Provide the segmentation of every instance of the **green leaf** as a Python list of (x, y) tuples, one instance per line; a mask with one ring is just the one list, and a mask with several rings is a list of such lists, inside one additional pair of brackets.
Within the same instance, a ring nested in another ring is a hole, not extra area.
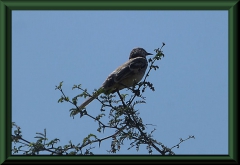
[(77, 86), (77, 85), (74, 84), (72, 88), (72, 90), (78, 87)]
[(63, 81), (61, 81), (58, 86), (56, 86), (55, 90), (58, 89), (60, 90), (63, 84)]
[(43, 135), (41, 136), (45, 137), (43, 133), (40, 133), (36, 132), (36, 134)]
[(58, 103), (60, 103), (64, 102), (64, 97), (62, 95), (61, 97), (58, 101)]
[(69, 101), (69, 97), (65, 97), (64, 100), (68, 102)]

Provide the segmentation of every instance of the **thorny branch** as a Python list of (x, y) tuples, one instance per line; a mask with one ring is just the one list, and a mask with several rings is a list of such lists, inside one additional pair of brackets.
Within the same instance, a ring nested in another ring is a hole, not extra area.
[[(87, 113), (86, 109), (79, 110), (77, 104), (77, 97), (91, 97), (92, 95), (88, 93), (86, 89), (81, 88), (81, 85), (74, 85), (72, 89), (76, 88), (82, 91), (82, 93), (74, 97), (72, 101), (63, 93), (62, 87), (63, 81), (54, 89), (58, 89), (62, 95), (58, 102), (68, 102), (74, 105), (76, 108), (70, 109), (70, 116), (73, 117), (79, 113), (80, 117), (87, 116), (94, 120), (98, 122), (99, 126), (98, 131), (100, 132), (106, 128), (115, 129), (115, 133), (112, 134), (103, 138), (97, 138), (97, 136), (93, 134), (89, 134), (85, 139), (84, 137), (82, 144), (73, 145), (70, 140), (69, 145), (65, 145), (64, 147), (55, 147), (52, 145), (56, 144), (59, 139), (55, 139), (48, 143), (45, 143), (46, 139), (47, 139), (45, 134), (40, 134), (42, 135), (36, 143), (31, 143), (20, 136), (19, 127), (15, 135), (12, 135), (13, 142), (17, 142), (24, 141), (20, 143), (29, 146), (35, 146), (39, 145), (37, 152), (33, 149), (32, 153), (39, 153), (39, 151), (47, 151), (51, 153), (56, 155), (69, 154), (77, 154), (80, 150), (80, 154), (84, 154), (82, 153), (83, 148), (88, 146), (94, 143), (99, 143), (100, 147), (101, 142), (108, 139), (112, 138), (111, 149), (109, 152), (114, 153), (119, 150), (123, 140), (127, 138), (128, 139), (133, 140), (129, 149), (135, 146), (138, 151), (140, 144), (146, 144), (150, 155), (152, 151), (151, 147), (153, 147), (156, 151), (162, 155), (167, 155), (165, 154), (174, 155), (172, 149), (176, 147), (179, 148), (180, 144), (185, 141), (191, 138), (194, 138), (194, 136), (190, 136), (184, 140), (180, 138), (180, 142), (174, 146), (170, 148), (165, 147), (163, 144), (152, 138), (152, 134), (155, 130), (155, 129), (148, 134), (145, 131), (145, 126), (142, 121), (142, 120), (138, 115), (139, 113), (134, 109), (134, 105), (141, 103), (145, 103), (145, 100), (133, 102), (136, 97), (144, 98), (140, 92), (140, 88), (143, 93), (147, 87), (154, 91), (153, 83), (147, 82), (147, 78), (149, 75), (151, 70), (154, 69), (155, 70), (159, 68), (158, 66), (154, 65), (155, 61), (161, 59), (164, 55), (162, 49), (165, 43), (163, 43), (162, 47), (155, 50), (156, 54), (155, 57), (149, 59), (150, 66), (142, 82), (138, 83), (131, 89), (133, 94), (127, 102), (125, 102), (127, 95), (121, 94), (117, 90), (117, 94), (120, 100), (115, 100), (116, 95), (109, 94), (111, 95), (100, 96), (100, 98), (96, 98), (102, 105), (101, 111), (105, 113), (105, 107), (110, 108), (109, 117), (110, 119), (108, 124), (104, 124), (101, 119), (105, 114), (101, 114), (95, 117)], [(94, 154), (89, 150), (94, 149), (90, 146), (90, 148), (85, 151), (84, 155), (89, 155)], [(17, 150), (15, 147), (15, 151), (23, 151), (22, 149)], [(68, 152), (69, 150), (75, 150), (69, 153)], [(52, 147), (44, 147), (50, 145)], [(119, 102), (121, 103), (119, 106)], [(42, 144), (42, 140), (44, 143)], [(29, 154), (28, 152), (25, 153)]]

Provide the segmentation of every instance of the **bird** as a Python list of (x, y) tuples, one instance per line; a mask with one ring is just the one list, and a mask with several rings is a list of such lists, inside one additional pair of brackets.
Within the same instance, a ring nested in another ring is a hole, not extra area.
[(131, 87), (137, 83), (142, 79), (144, 75), (148, 65), (148, 62), (145, 56), (152, 55), (154, 54), (149, 53), (145, 50), (142, 48), (138, 47), (133, 49), (130, 53), (128, 61), (127, 61), (112, 72), (103, 83), (101, 87), (91, 96), (82, 103), (78, 108), (81, 110), (84, 108), (101, 94), (103, 93), (105, 94), (109, 94), (114, 93), (125, 88), (127, 88)]

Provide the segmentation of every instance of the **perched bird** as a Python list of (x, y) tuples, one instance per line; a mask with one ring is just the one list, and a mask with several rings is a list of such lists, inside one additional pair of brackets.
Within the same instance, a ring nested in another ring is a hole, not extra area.
[(126, 88), (131, 87), (140, 81), (143, 77), (147, 68), (148, 64), (146, 57), (147, 55), (151, 55), (153, 54), (147, 52), (142, 48), (134, 48), (130, 53), (129, 60), (120, 66), (109, 75), (102, 85), (95, 93), (79, 106), (80, 111), (81, 110), (102, 93), (108, 94), (113, 93), (114, 93), (119, 90)]

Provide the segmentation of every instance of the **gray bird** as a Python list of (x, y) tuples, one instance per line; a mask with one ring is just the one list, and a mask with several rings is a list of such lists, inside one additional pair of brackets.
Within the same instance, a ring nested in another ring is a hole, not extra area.
[(110, 74), (99, 89), (90, 97), (82, 103), (79, 107), (80, 110), (87, 106), (88, 104), (96, 98), (102, 93), (107, 94), (114, 93), (119, 90), (126, 88), (131, 87), (140, 81), (143, 77), (147, 68), (148, 64), (146, 57), (147, 55), (151, 55), (153, 54), (147, 52), (142, 48), (134, 48), (130, 53), (129, 60), (120, 66)]

